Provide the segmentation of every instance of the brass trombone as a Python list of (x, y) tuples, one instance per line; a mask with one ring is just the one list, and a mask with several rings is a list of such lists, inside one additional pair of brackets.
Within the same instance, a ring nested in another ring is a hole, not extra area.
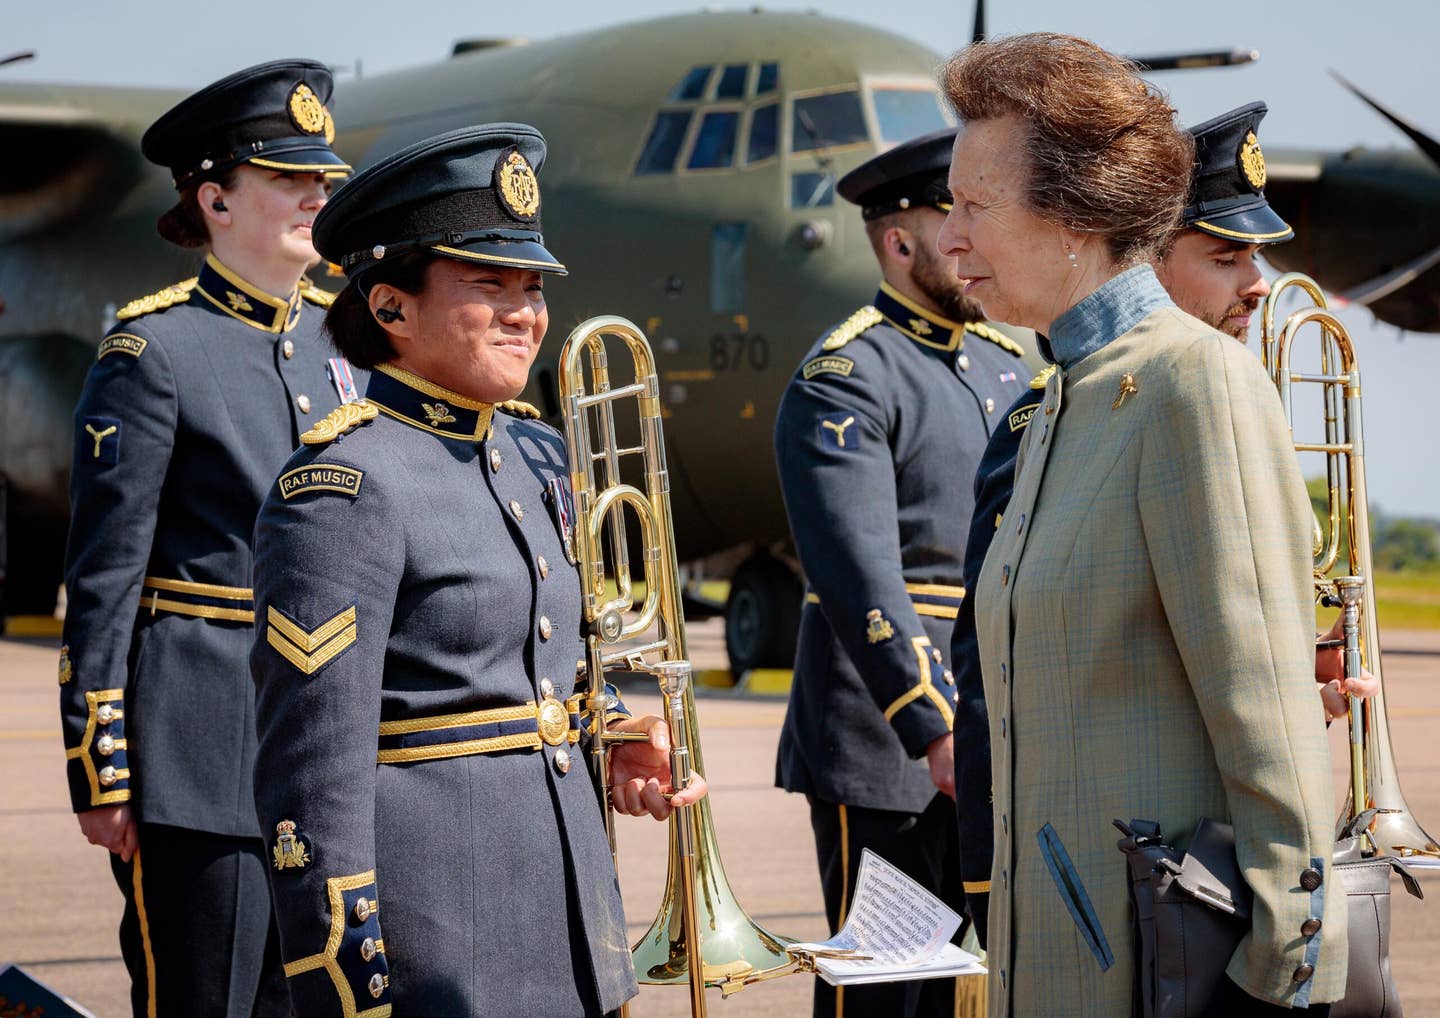
[[(1367, 834), (1377, 852), (1404, 858), (1412, 864), (1440, 866), (1440, 845), (1418, 824), (1401, 791), (1388, 726), (1371, 555), (1361, 413), (1360, 374), (1351, 336), (1329, 307), (1322, 290), (1313, 280), (1297, 272), (1278, 278), (1264, 304), (1262, 316), (1262, 361), (1277, 385), (1286, 415), (1294, 434), (1293, 385), (1319, 384), (1324, 416), (1324, 441), (1295, 441), (1296, 452), (1322, 453), (1326, 460), (1327, 508), (1325, 524), (1316, 519), (1313, 540), (1316, 597), (1321, 603), (1343, 609), (1346, 676), (1358, 676), (1365, 667), (1379, 680), (1379, 689), (1369, 701), (1349, 696), (1351, 787), (1336, 830), (1344, 830), (1355, 817), (1369, 807), (1378, 810)], [(1320, 326), (1319, 374), (1291, 369), (1296, 333), (1313, 324)], [(1304, 291), (1315, 305), (1290, 314), (1276, 332), (1275, 309), (1282, 294), (1293, 287)], [(1344, 533), (1348, 540), (1347, 575), (1335, 575)]]
[[(573, 549), (580, 568), (590, 705), (596, 728), (591, 745), (592, 771), (614, 854), (614, 816), (610, 806), (607, 748), (628, 735), (606, 730), (606, 668), (651, 672), (660, 682), (672, 738), (672, 785), (683, 788), (692, 770), (704, 774), (690, 676), (663, 441), (658, 381), (652, 350), (638, 327), (621, 317), (603, 316), (584, 322), (569, 335), (559, 357), (559, 387), (575, 510)], [(666, 890), (659, 914), (632, 951), (638, 981), (651, 984), (689, 983), (692, 1014), (705, 1015), (705, 985), (738, 988), (758, 974), (791, 964), (784, 946), (792, 940), (765, 931), (737, 904), (720, 859), (708, 798), (673, 812), (669, 827), (669, 854)], [(618, 340), (628, 351), (634, 380), (612, 386), (606, 339)], [(632, 575), (626, 511), (636, 519), (642, 563), (640, 576)], [(631, 434), (630, 420), (617, 421), (617, 409), (634, 401), (636, 446), (622, 445), (621, 434)], [(622, 466), (639, 458), (631, 473), (644, 490), (622, 479)], [(636, 578), (643, 581), (643, 601), (635, 608)]]

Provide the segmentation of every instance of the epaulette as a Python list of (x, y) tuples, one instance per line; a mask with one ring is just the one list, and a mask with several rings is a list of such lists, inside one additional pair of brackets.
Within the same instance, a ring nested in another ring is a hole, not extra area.
[(335, 294), (317, 286), (307, 277), (302, 277), (299, 287), (301, 297), (316, 305), (327, 308), (331, 306), (335, 298)]
[(542, 414), (535, 406), (520, 400), (510, 400), (497, 404), (497, 408), (518, 417), (541, 420)]
[(830, 352), (840, 349), (867, 330), (884, 320), (881, 312), (873, 306), (868, 305), (859, 309), (829, 334), (822, 344), (822, 350)]
[(1017, 357), (1024, 357), (1025, 351), (1023, 347), (1001, 331), (983, 322), (972, 322), (965, 325), (965, 330), (979, 337), (987, 340), (999, 346)]
[(1046, 388), (1049, 380), (1056, 370), (1056, 366), (1052, 364), (1041, 370), (1030, 382), (1028, 387), (1032, 390), (1042, 390)]
[(353, 402), (342, 404), (300, 436), (300, 441), (307, 445), (319, 445), (328, 443), (361, 424), (378, 416), (379, 410), (365, 399)]
[(132, 319), (188, 301), (191, 292), (197, 284), (198, 277), (193, 277), (167, 287), (157, 292), (129, 302), (116, 312), (117, 319), (123, 321)]

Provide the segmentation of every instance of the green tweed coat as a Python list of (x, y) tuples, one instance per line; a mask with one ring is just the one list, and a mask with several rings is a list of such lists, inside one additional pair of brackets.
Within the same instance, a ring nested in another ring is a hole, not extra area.
[[(1016, 488), (977, 584), (976, 605), (992, 742), (996, 848), (989, 911), (990, 1014), (994, 1016), (1126, 1016), (1130, 1011), (1135, 959), (1124, 864), (1111, 818), (1155, 820), (1182, 849), (1200, 817), (1233, 823), (1242, 872), (1254, 891), (1253, 928), (1229, 962), (1229, 976), (1252, 995), (1289, 1007), (1332, 1001), (1343, 995), (1347, 956), (1344, 897), (1338, 880), (1330, 879), (1335, 806), (1321, 704), (1313, 680), (1312, 514), (1276, 392), (1253, 353), (1171, 306), (1147, 314), (1137, 326), (1053, 377), (1024, 443)], [(1300, 928), (1312, 916), (1323, 922), (1309, 938)]]

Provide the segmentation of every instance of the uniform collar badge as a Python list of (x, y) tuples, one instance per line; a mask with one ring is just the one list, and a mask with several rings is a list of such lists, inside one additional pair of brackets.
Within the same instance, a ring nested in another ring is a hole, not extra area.
[(408, 371), (389, 364), (381, 364), (373, 371), (366, 396), (368, 401), (378, 406), (381, 411), (403, 422), (444, 437), (473, 442), (483, 440), (489, 432), (495, 405), (470, 400)]
[(226, 314), (262, 331), (277, 333), (288, 331), (298, 322), (301, 300), (298, 288), (285, 298), (275, 297), (246, 280), (219, 260), (214, 254), (209, 254), (201, 268), (195, 288), (209, 304)]
[(965, 328), (963, 324), (952, 321), (924, 308), (897, 291), (887, 283), (882, 282), (872, 304), (893, 327), (909, 338), (925, 346), (947, 352), (953, 352), (963, 348)]

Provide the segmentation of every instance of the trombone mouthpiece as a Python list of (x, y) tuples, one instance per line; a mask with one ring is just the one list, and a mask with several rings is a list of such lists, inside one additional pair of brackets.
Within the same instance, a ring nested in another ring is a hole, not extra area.
[(1355, 576), (1336, 577), (1334, 581), (1337, 594), (1342, 605), (1360, 604), (1364, 596), (1364, 578)]
[(657, 678), (663, 694), (668, 697), (683, 695), (690, 682), (692, 669), (691, 664), (688, 660), (659, 661), (652, 669)]

